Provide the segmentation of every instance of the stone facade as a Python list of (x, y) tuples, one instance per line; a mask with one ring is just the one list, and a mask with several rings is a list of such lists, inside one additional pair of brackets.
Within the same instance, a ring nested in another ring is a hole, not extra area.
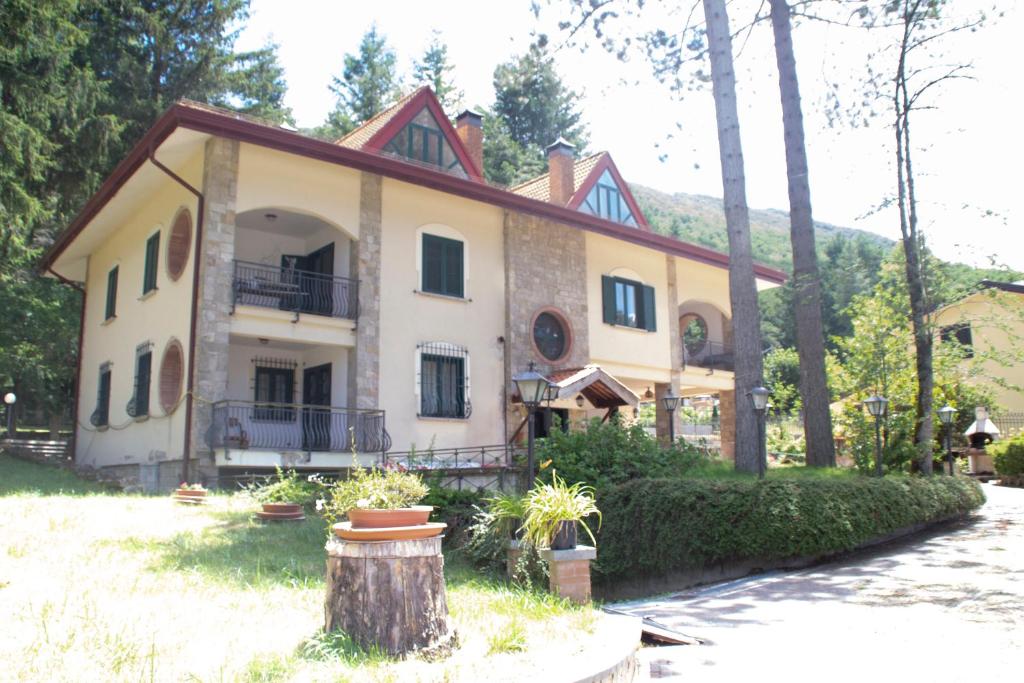
[(354, 257), (356, 267), (352, 272), (356, 273), (359, 280), (359, 314), (357, 328), (355, 352), (349, 355), (355, 365), (350, 367), (349, 397), (355, 397), (355, 407), (362, 409), (375, 409), (380, 407), (380, 328), (382, 193), (383, 184), (381, 176), (362, 172), (360, 194), (360, 231)]
[[(505, 283), (506, 298), (505, 373), (509, 396), (516, 391), (510, 377), (527, 369), (530, 360), (535, 362), (537, 370), (545, 375), (558, 368), (581, 367), (589, 361), (588, 311), (586, 271), (586, 247), (584, 230), (514, 212), (506, 212), (504, 222)], [(556, 364), (549, 363), (534, 349), (531, 326), (537, 313), (546, 308), (556, 309), (570, 325), (572, 338), (569, 353)], [(519, 426), (525, 414), (517, 404), (510, 404), (507, 424), (510, 436)]]
[(202, 190), (204, 197), (203, 238), (199, 268), (198, 312), (194, 372), (194, 395), (190, 450), (193, 460), (190, 477), (195, 480), (197, 471), (205, 473), (213, 468), (212, 456), (207, 440), (212, 418), (212, 403), (227, 398), (230, 318), (232, 303), (232, 283), (235, 240), (235, 228), (239, 151), (239, 142), (215, 137), (206, 142)]

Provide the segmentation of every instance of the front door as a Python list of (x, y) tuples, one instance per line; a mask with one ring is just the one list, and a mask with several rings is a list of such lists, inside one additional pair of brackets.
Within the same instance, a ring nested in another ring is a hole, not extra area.
[(305, 369), (303, 375), (303, 443), (306, 450), (326, 451), (331, 449), (331, 371), (332, 367), (330, 363)]

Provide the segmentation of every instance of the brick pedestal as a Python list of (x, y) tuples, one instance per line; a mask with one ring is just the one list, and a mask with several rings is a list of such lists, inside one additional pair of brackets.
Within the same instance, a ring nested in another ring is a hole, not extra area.
[(507, 575), (510, 579), (514, 577), (515, 573), (515, 568), (518, 563), (522, 553), (519, 541), (514, 540), (509, 542), (507, 547), (506, 566)]
[(560, 597), (568, 599), (578, 604), (585, 604), (591, 601), (591, 592), (590, 562), (596, 558), (596, 548), (588, 546), (578, 546), (568, 550), (557, 550), (545, 549), (541, 551), (541, 555), (549, 564), (549, 585), (551, 592)]

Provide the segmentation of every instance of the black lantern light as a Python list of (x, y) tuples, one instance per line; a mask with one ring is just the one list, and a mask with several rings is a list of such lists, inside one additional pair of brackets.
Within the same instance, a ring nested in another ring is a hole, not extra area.
[(937, 411), (941, 422), (945, 427), (945, 435), (946, 457), (950, 476), (954, 476), (955, 472), (954, 462), (951, 447), (951, 438), (954, 416), (958, 411), (954, 408), (947, 404), (947, 405)]
[(534, 451), (535, 429), (535, 411), (542, 401), (549, 400), (552, 384), (547, 378), (536, 371), (534, 363), (530, 361), (527, 371), (516, 375), (512, 378), (521, 399), (528, 411), (528, 428), (527, 487), (531, 486), (534, 479)]
[(758, 475), (762, 480), (765, 476), (767, 467), (766, 434), (765, 421), (769, 398), (769, 390), (762, 386), (758, 386), (751, 389), (748, 395), (750, 399), (751, 404), (757, 415), (758, 435)]
[(863, 402), (869, 413), (875, 418), (876, 445), (875, 449), (876, 471), (876, 476), (883, 477), (883, 468), (881, 447), (880, 424), (881, 417), (885, 414), (888, 401), (886, 398), (876, 394), (871, 396)]

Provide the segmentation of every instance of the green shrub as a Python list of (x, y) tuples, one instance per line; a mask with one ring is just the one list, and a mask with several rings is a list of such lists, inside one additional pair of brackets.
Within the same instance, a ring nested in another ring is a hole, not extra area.
[(459, 490), (442, 487), (439, 480), (429, 481), (430, 487), (429, 491), (420, 504), (433, 506), (432, 520), (446, 523), (448, 527), (445, 531), (445, 541), (459, 545), (479, 506), (484, 500), (487, 493), (472, 489)]
[(338, 480), (326, 489), (326, 499), (322, 502), (318, 501), (318, 505), (325, 520), (330, 524), (340, 521), (353, 508), (378, 509), (402, 508), (417, 504), (428, 494), (429, 489), (419, 476), (406, 472), (397, 470), (361, 467), (357, 465), (350, 470), (348, 478)]
[(988, 447), (988, 451), (992, 454), (996, 471), (999, 475), (1014, 476), (1024, 475), (1024, 433), (1006, 441), (999, 442)]
[(278, 465), (275, 476), (262, 485), (254, 485), (249, 488), (255, 500), (261, 503), (293, 503), (302, 505), (306, 507), (312, 507), (325, 490), (325, 484), (315, 475), (300, 479), (297, 471), (293, 469), (283, 471)]
[(893, 476), (882, 479), (847, 476), (843, 477), (798, 477), (761, 480), (737, 479), (647, 479), (629, 482), (603, 491), (600, 499), (604, 522), (598, 537), (600, 552), (596, 569), (601, 579), (611, 581), (629, 576), (651, 576), (745, 560), (768, 561), (794, 557), (819, 556), (843, 551), (908, 526), (975, 509), (985, 501), (980, 485), (966, 478)]
[(539, 444), (536, 462), (545, 463), (550, 460), (550, 466), (541, 471), (540, 478), (546, 482), (551, 482), (551, 473), (554, 469), (569, 483), (583, 482), (598, 489), (635, 479), (653, 477), (676, 477), (708, 464), (712, 460), (699, 449), (680, 441), (670, 447), (663, 447), (638, 424), (626, 427), (617, 421), (603, 422), (594, 418), (584, 428), (566, 433), (556, 430)]

